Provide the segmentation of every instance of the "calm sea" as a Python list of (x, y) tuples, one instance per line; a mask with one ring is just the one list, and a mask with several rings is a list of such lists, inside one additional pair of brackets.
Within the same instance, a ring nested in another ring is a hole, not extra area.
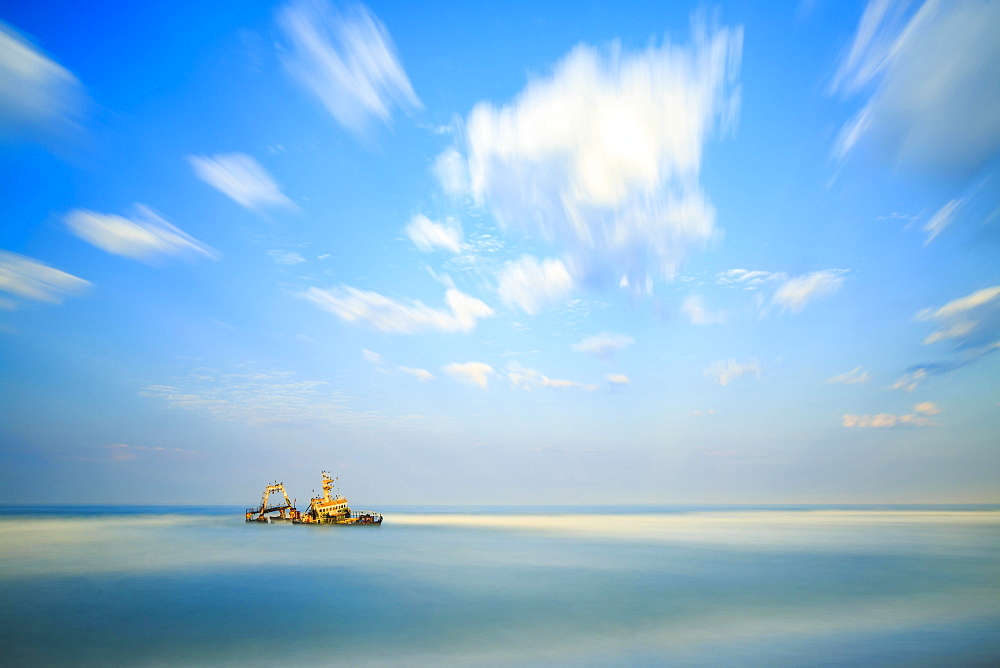
[(1000, 507), (936, 507), (606, 508), (385, 508), (381, 528), (244, 524), (242, 508), (140, 508), (78, 507), (69, 511), (6, 509), (0, 523), (0, 656), (4, 665), (495, 665), (499, 666), (750, 665), (1000, 665)]

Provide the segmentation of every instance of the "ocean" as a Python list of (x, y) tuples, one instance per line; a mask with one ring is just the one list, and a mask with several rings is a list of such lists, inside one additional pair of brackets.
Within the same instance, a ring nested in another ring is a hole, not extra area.
[(0, 654), (4, 666), (211, 665), (451, 666), (1000, 665), (1000, 507), (926, 507), (516, 508), (381, 508), (386, 520), (379, 528), (244, 523), (243, 507), (6, 509), (0, 522)]

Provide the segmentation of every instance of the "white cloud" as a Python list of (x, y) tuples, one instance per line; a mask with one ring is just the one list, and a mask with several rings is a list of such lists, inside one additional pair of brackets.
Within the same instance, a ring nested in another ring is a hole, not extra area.
[(527, 368), (517, 363), (512, 363), (507, 366), (508, 378), (513, 386), (528, 391), (537, 388), (579, 388), (588, 391), (593, 391), (597, 389), (597, 385), (559, 379), (552, 379), (533, 369)]
[(268, 255), (278, 264), (286, 266), (292, 266), (306, 262), (306, 259), (299, 254), (295, 252), (285, 250), (276, 249), (268, 251)]
[(494, 374), (494, 370), (490, 365), (479, 362), (469, 362), (467, 363), (452, 363), (443, 367), (444, 372), (456, 380), (463, 383), (475, 385), (485, 390), (488, 388), (488, 377)]
[(437, 248), (448, 250), (456, 254), (461, 252), (462, 238), (461, 226), (456, 221), (449, 219), (448, 224), (435, 223), (422, 214), (416, 214), (411, 220), (404, 230), (409, 239), (416, 245), (419, 250), (426, 252), (432, 251)]
[(630, 379), (624, 374), (618, 373), (616, 374), (609, 374), (605, 375), (605, 379), (613, 385), (626, 385), (630, 384)]
[(941, 231), (951, 223), (954, 218), (955, 212), (962, 199), (953, 199), (946, 204), (932, 216), (922, 228), (927, 234), (924, 243), (926, 247)]
[(870, 415), (863, 415), (845, 414), (842, 418), (843, 427), (864, 428), (922, 427), (936, 425), (928, 416), (936, 415), (942, 411), (932, 402), (923, 402), (915, 405), (912, 413), (900, 415), (885, 413)]
[(566, 298), (574, 288), (574, 282), (563, 262), (558, 259), (546, 259), (541, 262), (533, 256), (526, 255), (516, 261), (508, 262), (500, 272), (498, 280), (498, 294), (505, 305), (519, 307), (528, 314), (535, 314), (544, 306), (558, 303)]
[(379, 354), (372, 351), (366, 349), (362, 349), (361, 354), (365, 361), (373, 365), (382, 365), (382, 356)]
[(726, 322), (726, 315), (725, 311), (710, 312), (706, 310), (703, 298), (699, 295), (691, 295), (686, 298), (681, 307), (681, 312), (688, 317), (691, 323), (697, 325), (717, 324)]
[(0, 21), (0, 137), (9, 140), (28, 135), (38, 130), (53, 131), (72, 128), (86, 99), (82, 85), (72, 73), (42, 53), (27, 39)]
[[(18, 298), (59, 304), (64, 297), (78, 295), (90, 287), (90, 282), (49, 266), (32, 258), (0, 250), (0, 291)], [(11, 310), (16, 308), (16, 301), (4, 299), (2, 301), (6, 308)]]
[(843, 157), (864, 137), (871, 136), (877, 146), (886, 151), (891, 162), (923, 170), (969, 176), (993, 159), (1000, 150), (1000, 72), (1000, 41), (995, 37), (1000, 23), (1000, 4), (993, 2), (941, 2), (929, 0), (911, 14), (908, 3), (892, 3), (885, 0), (871, 0), (863, 14), (852, 47), (843, 60), (834, 80), (834, 90), (852, 94), (865, 90), (873, 90), (861, 112), (843, 128), (835, 151)]
[(356, 134), (363, 135), (374, 118), (388, 124), (394, 106), (408, 112), (423, 107), (398, 59), (394, 44), (384, 24), (364, 5), (356, 4), (339, 11), (323, 0), (303, 0), (286, 5), (278, 14), (278, 22), (290, 42), (290, 51), (281, 54), (282, 60), (289, 71), (300, 84), (316, 97), (343, 127)]
[(268, 172), (251, 156), (240, 153), (233, 153), (208, 156), (186, 156), (194, 172), (198, 177), (245, 208), (255, 210), (268, 207), (297, 208), (295, 204), (281, 192), (280, 188)]
[(412, 376), (423, 382), (425, 382), (434, 379), (434, 375), (425, 369), (408, 367), (404, 366), (398, 366), (399, 370)]
[(556, 65), (551, 76), (532, 80), (510, 104), (498, 107), (486, 101), (476, 105), (465, 122), (465, 169), (457, 168), (453, 149), (440, 159), (447, 189), (466, 183), (475, 202), (487, 206), (506, 229), (555, 242), (565, 250), (576, 280), (591, 283), (612, 282), (647, 291), (655, 278), (671, 278), (686, 254), (714, 236), (714, 211), (699, 182), (703, 146), (719, 127), (726, 127), (735, 117), (739, 99), (737, 78), (742, 48), (742, 29), (695, 27), (693, 44), (652, 46), (641, 52), (628, 52), (616, 44), (603, 53), (583, 44), (575, 48)]
[(609, 357), (615, 352), (626, 348), (635, 342), (633, 338), (625, 335), (609, 333), (603, 333), (588, 337), (577, 343), (570, 345), (571, 349), (575, 351), (600, 357)]
[(838, 291), (843, 282), (843, 270), (824, 270), (798, 276), (788, 279), (778, 287), (772, 298), (772, 302), (792, 311), (797, 312), (801, 311), (809, 301), (832, 294)]
[(147, 263), (153, 263), (168, 256), (201, 255), (215, 260), (218, 256), (212, 249), (171, 224), (152, 210), (142, 205), (136, 205), (137, 215), (135, 220), (112, 214), (102, 214), (82, 209), (73, 210), (64, 217), (64, 221), (74, 234), (91, 244), (110, 253), (127, 257)]
[(418, 301), (403, 303), (374, 292), (361, 290), (347, 285), (326, 290), (312, 287), (299, 295), (348, 322), (366, 323), (382, 331), (402, 333), (414, 333), (424, 331), (462, 332), (467, 333), (474, 329), (480, 319), (492, 316), (495, 312), (483, 302), (456, 289), (446, 290), (445, 299), (448, 309), (434, 309)]
[(842, 374), (837, 375), (822, 382), (829, 384), (854, 384), (866, 382), (872, 377), (869, 371), (862, 371), (862, 367), (858, 366), (850, 371)]
[(757, 360), (752, 360), (746, 363), (739, 363), (734, 359), (722, 360), (714, 362), (703, 372), (706, 377), (711, 378), (724, 387), (740, 376), (747, 374), (752, 373), (759, 379), (761, 369)]

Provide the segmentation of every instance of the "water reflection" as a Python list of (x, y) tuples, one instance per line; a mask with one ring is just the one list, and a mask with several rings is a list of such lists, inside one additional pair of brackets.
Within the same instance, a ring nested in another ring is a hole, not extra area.
[(940, 652), (970, 660), (1000, 657), (1000, 512), (786, 511), (769, 510), (612, 514), (535, 513), (393, 513), (381, 528), (316, 527), (246, 524), (237, 516), (201, 514), (90, 515), (0, 520), (0, 585), (0, 651), (16, 663), (330, 663), (483, 664), (780, 663), (831, 663), (830, 657), (847, 656), (862, 662), (904, 661)]

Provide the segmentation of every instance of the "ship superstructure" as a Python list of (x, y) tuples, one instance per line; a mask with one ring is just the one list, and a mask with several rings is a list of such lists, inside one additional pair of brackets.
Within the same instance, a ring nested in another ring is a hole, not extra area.
[[(273, 521), (294, 521), (300, 519), (301, 513), (295, 508), (295, 504), (290, 500), (282, 483), (275, 482), (269, 485), (265, 486), (260, 507), (246, 509), (246, 521), (268, 522)], [(281, 496), (272, 503), (271, 496), (280, 492)]]

